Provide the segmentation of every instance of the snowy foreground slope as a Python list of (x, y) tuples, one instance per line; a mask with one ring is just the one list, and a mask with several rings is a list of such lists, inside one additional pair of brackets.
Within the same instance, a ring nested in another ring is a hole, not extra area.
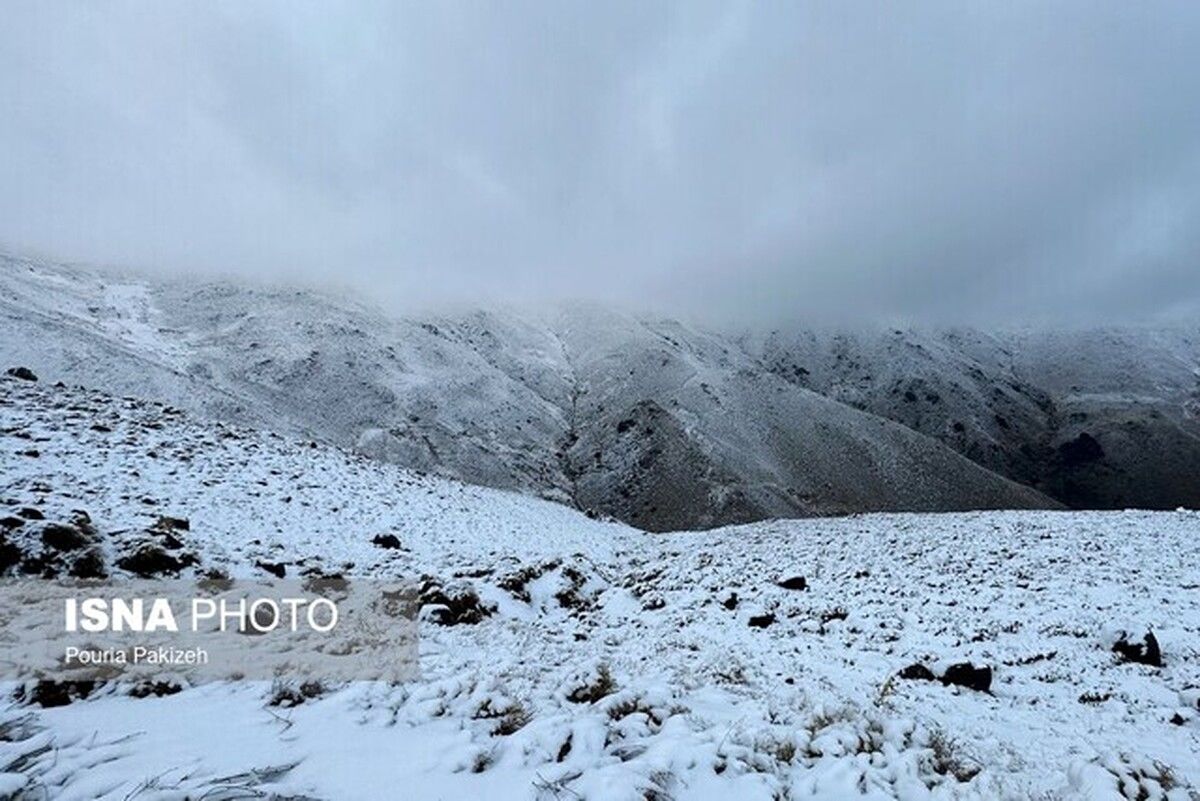
[[(39, 531), (88, 512), (101, 565), (110, 572), (162, 514), (190, 521), (177, 535), (199, 570), (311, 572), (435, 577), (462, 606), (422, 620), (421, 678), (397, 687), (368, 684), (308, 689), (254, 682), (209, 684), (137, 698), (128, 686), (100, 686), (64, 705), (44, 707), (13, 697), (0, 710), (0, 797), (72, 799), (411, 799), (1190, 798), (1200, 782), (1200, 558), (1200, 517), (1194, 513), (985, 512), (953, 515), (873, 515), (656, 535), (593, 519), (558, 505), (428, 477), (306, 441), (195, 421), (168, 406), (0, 377), (0, 496), (8, 571), (67, 569), (77, 557), (40, 546)], [(936, 671), (967, 660), (995, 669), (990, 692), (896, 676), (915, 662)], [(1119, 661), (1111, 648), (1122, 627), (1139, 636), (1151, 626), (1162, 647), (1163, 667)], [(398, 549), (372, 543), (379, 534), (394, 534)], [(803, 576), (805, 589), (784, 589), (778, 582)]]

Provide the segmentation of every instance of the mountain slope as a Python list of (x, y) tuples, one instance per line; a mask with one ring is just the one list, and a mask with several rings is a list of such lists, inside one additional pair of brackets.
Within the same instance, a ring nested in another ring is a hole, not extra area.
[(962, 458), (934, 439), (784, 381), (730, 340), (680, 325), (587, 308), (537, 315), (491, 312), (409, 319), (391, 317), (356, 303), (304, 292), (177, 281), (153, 283), (11, 259), (5, 262), (0, 300), (6, 332), (0, 358), (11, 364), (28, 364), (52, 379), (152, 395), (197, 412), (359, 446), (373, 456), (475, 483), (538, 494), (656, 530), (703, 527), (773, 517), (865, 511), (1048, 507), (1054, 502)]
[(979, 464), (1078, 508), (1200, 507), (1200, 483), (1191, 479), (1200, 469), (1200, 332), (1185, 327), (1161, 328), (1129, 328), (985, 333), (968, 330), (869, 330), (830, 332), (777, 332), (743, 341), (775, 373), (794, 383), (900, 423), (943, 442)]
[[(863, 515), (657, 535), (594, 520), (557, 504), (426, 476), (308, 441), (197, 419), (161, 404), (0, 376), (0, 552), (21, 557), (0, 571), (40, 574), (78, 551), (58, 553), (45, 531), (85, 519), (114, 576), (125, 575), (110, 559), (135, 537), (150, 537), (161, 514), (189, 520), (179, 546), (199, 559), (182, 574), (268, 575), (264, 564), (296, 575), (433, 579), (476, 599), (489, 613), (451, 622), (428, 606), (420, 615), (420, 676), (397, 685), (374, 682), (312, 685), (311, 680), (189, 682), (165, 671), (152, 694), (119, 680), (87, 688), (86, 697), (36, 695), (22, 676), (0, 676), (0, 793), (17, 801), (222, 798), (337, 799), (411, 798), (588, 799), (921, 799), (1061, 798), (1065, 801), (1117, 801), (1130, 797), (1186, 799), (1200, 783), (1197, 754), (1200, 596), (1180, 589), (1200, 583), (1194, 551), (1197, 514), (1000, 512), (953, 515)], [(989, 692), (898, 675), (916, 663), (946, 676), (949, 664), (967, 661), (993, 669)], [(1139, 634), (1150, 626), (1162, 645), (1162, 668), (1122, 661), (1111, 649), (1120, 628)], [(373, 543), (380, 533), (393, 535), (396, 548)], [(801, 576), (804, 590), (780, 586)]]

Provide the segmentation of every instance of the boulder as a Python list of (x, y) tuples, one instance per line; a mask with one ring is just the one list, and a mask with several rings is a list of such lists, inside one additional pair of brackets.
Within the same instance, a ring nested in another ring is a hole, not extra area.
[(380, 548), (389, 549), (397, 549), (401, 548), (401, 543), (398, 537), (393, 534), (388, 533), (376, 535), (372, 540), (372, 543)]
[(1151, 631), (1147, 631), (1144, 635), (1141, 642), (1133, 641), (1123, 632), (1112, 647), (1113, 652), (1117, 653), (1122, 661), (1143, 664), (1158, 667), (1163, 665), (1160, 647), (1156, 637)]
[(68, 524), (51, 523), (44, 526), (41, 531), (41, 541), (46, 547), (60, 551), (74, 551), (85, 547), (91, 544), (91, 539), (86, 533), (76, 526)]
[(981, 692), (989, 692), (993, 674), (991, 667), (985, 666), (978, 667), (966, 662), (950, 665), (939, 679), (945, 685), (955, 685)]
[(902, 679), (911, 680), (932, 681), (937, 678), (933, 671), (924, 665), (919, 663), (915, 663), (906, 667), (898, 672), (897, 676)]
[(38, 377), (27, 367), (20, 366), (10, 368), (6, 371), (7, 375), (22, 380), (34, 382), (38, 382)]
[(133, 552), (117, 559), (116, 566), (145, 579), (165, 574), (176, 574), (186, 567), (196, 564), (198, 561), (194, 555), (186, 553), (175, 555), (169, 553), (157, 544), (151, 543), (144, 543)]

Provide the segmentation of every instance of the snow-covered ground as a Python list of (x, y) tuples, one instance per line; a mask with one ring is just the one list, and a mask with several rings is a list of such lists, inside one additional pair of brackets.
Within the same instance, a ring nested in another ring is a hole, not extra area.
[[(1189, 798), (1200, 783), (1200, 516), (1195, 513), (986, 512), (950, 515), (880, 515), (765, 523), (713, 531), (649, 534), (531, 498), (420, 475), (327, 446), (195, 419), (161, 404), (0, 377), (0, 496), (5, 542), (21, 553), (11, 572), (42, 556), (38, 531), (86, 511), (96, 531), (93, 547), (109, 570), (163, 514), (190, 521), (177, 535), (202, 569), (247, 574), (282, 565), (288, 575), (427, 576), (474, 604), (454, 626), (421, 620), (420, 679), (396, 686), (362, 683), (299, 692), (287, 683), (212, 683), (138, 699), (123, 685), (98, 686), (84, 699), (46, 708), (12, 697), (0, 712), (0, 796), (27, 799), (412, 799)], [(990, 692), (896, 675), (916, 662), (941, 675), (950, 664), (968, 661), (994, 669)], [(1111, 649), (1123, 629), (1136, 638), (1150, 628), (1162, 646), (1162, 667), (1120, 661)], [(35, 568), (70, 569), (72, 556), (48, 552)], [(374, 544), (380, 534), (394, 534), (399, 548)], [(803, 590), (779, 586), (802, 576)]]

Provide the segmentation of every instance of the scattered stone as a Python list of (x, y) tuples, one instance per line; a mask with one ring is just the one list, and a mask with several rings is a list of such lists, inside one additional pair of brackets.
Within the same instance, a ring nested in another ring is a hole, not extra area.
[(1147, 630), (1141, 643), (1130, 641), (1124, 631), (1113, 646), (1112, 651), (1118, 654), (1123, 661), (1149, 665), (1160, 668), (1163, 664), (1159, 643), (1153, 632)]
[(164, 531), (151, 531), (150, 533), (157, 537), (162, 546), (169, 550), (178, 550), (182, 548), (184, 544), (180, 539), (170, 532)]
[(199, 562), (194, 555), (185, 553), (178, 556), (168, 553), (159, 545), (152, 543), (145, 543), (131, 554), (122, 557), (116, 561), (117, 567), (144, 578), (148, 578), (164, 574), (176, 574), (183, 569)]
[(77, 558), (73, 563), (69, 571), (70, 576), (85, 579), (102, 579), (107, 577), (108, 573), (104, 558), (96, 549), (89, 549)]
[(18, 528), (24, 525), (26, 521), (18, 517), (12, 516), (6, 516), (0, 519), (0, 528), (10, 530)]
[(807, 589), (806, 577), (800, 576), (790, 577), (778, 582), (778, 586), (784, 589), (801, 591)]
[(285, 578), (286, 574), (286, 565), (283, 563), (271, 563), (260, 561), (256, 561), (255, 566), (281, 579)]
[(70, 521), (71, 524), (80, 530), (85, 534), (91, 536), (95, 536), (97, 532), (89, 514), (85, 511), (80, 509), (72, 510)]
[(1078, 703), (1091, 705), (1100, 704), (1112, 699), (1112, 692), (1087, 691), (1081, 694), (1078, 699)]
[(143, 681), (134, 686), (128, 693), (131, 697), (140, 699), (150, 697), (163, 697), (178, 693), (183, 689), (180, 685), (173, 682), (165, 681)]
[(666, 602), (664, 598), (661, 595), (655, 594), (644, 600), (642, 607), (644, 611), (655, 611), (665, 608)]
[(35, 521), (44, 520), (44, 516), (41, 511), (33, 507), (23, 507), (16, 512), (18, 516), (26, 520)]
[(401, 543), (399, 539), (396, 535), (388, 533), (389, 534), (378, 534), (372, 539), (372, 543), (380, 548), (389, 549), (397, 549), (401, 548)]
[(731, 611), (737, 608), (739, 601), (738, 596), (736, 592), (731, 592), (729, 596), (722, 602), (724, 608)]
[(914, 663), (904, 668), (897, 674), (899, 678), (909, 680), (932, 681), (937, 678), (933, 671), (924, 665), (919, 663)]
[(761, 615), (751, 616), (748, 621), (748, 626), (756, 628), (767, 628), (775, 622), (776, 616), (772, 613), (767, 613)]
[(41, 534), (41, 541), (46, 547), (61, 551), (71, 551), (86, 547), (91, 543), (91, 538), (74, 525), (54, 523), (50, 523), (43, 527)]
[(26, 381), (37, 382), (38, 378), (29, 368), (22, 366), (9, 368), (6, 372), (9, 376)]
[(45, 708), (65, 706), (77, 700), (86, 699), (96, 688), (97, 682), (89, 680), (63, 681), (44, 679), (39, 681), (26, 693), (21, 693), (29, 703), (36, 704)]
[(15, 545), (11, 543), (0, 533), (0, 574), (19, 563), (23, 555), (22, 551)]
[(55, 578), (58, 574), (58, 569), (48, 553), (35, 556), (25, 556), (19, 567), (20, 572), (26, 575), (40, 575), (44, 578)]
[(955, 685), (981, 692), (989, 692), (993, 673), (991, 667), (986, 666), (978, 667), (970, 663), (958, 663), (948, 667), (941, 677), (941, 682), (945, 685)]
[(190, 521), (185, 518), (174, 517), (165, 515), (160, 515), (152, 526), (153, 529), (160, 531), (190, 531)]

